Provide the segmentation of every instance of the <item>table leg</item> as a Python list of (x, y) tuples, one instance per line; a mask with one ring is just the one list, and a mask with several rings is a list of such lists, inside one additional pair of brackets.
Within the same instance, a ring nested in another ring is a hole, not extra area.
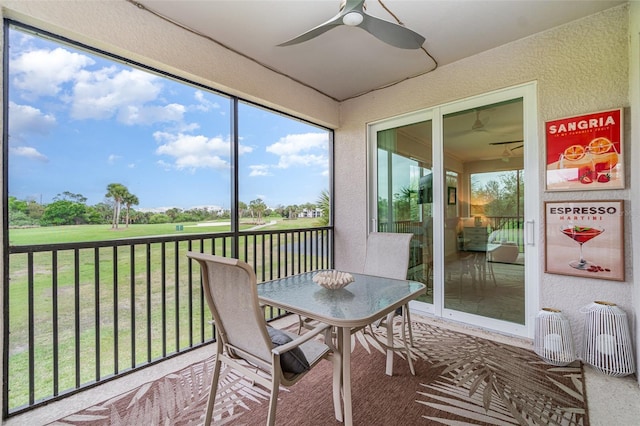
[(394, 354), (393, 347), (394, 349), (393, 332), (393, 323), (395, 312), (392, 312), (387, 315), (386, 321), (387, 335), (386, 367), (386, 374), (392, 377), (393, 373), (393, 358)]
[(350, 357), (351, 355), (351, 337), (350, 328), (342, 328), (342, 357), (343, 367), (342, 371), (343, 377), (343, 389), (344, 411), (344, 422), (345, 426), (352, 426), (352, 410), (351, 387)]
[[(342, 370), (343, 366), (342, 359), (342, 340), (343, 328), (336, 328), (336, 339), (334, 340), (330, 332), (328, 338), (329, 345), (334, 352), (334, 356), (338, 358), (339, 362), (337, 366), (334, 366), (333, 377), (333, 397), (335, 416), (336, 420), (340, 422), (344, 420), (342, 408), (342, 391), (343, 387), (342, 382)], [(335, 342), (337, 347), (333, 347)]]

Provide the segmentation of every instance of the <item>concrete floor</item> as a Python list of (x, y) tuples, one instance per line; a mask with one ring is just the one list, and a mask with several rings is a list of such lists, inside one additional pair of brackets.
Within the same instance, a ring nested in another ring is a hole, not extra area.
[(592, 426), (607, 426), (611, 425), (624, 426), (636, 426), (640, 424), (640, 388), (635, 375), (619, 378), (608, 376), (601, 373), (589, 366), (585, 366), (585, 373), (590, 419)]
[[(151, 381), (211, 356), (212, 347), (205, 347), (163, 362), (156, 366), (151, 367), (97, 387), (21, 415), (6, 420), (1, 424), (9, 426), (18, 426), (27, 425), (34, 426), (43, 425), (120, 394), (143, 383)], [(640, 387), (635, 375), (619, 378), (607, 376), (586, 365), (585, 374), (590, 421), (591, 426), (640, 426)], [(506, 336), (498, 336), (487, 331), (475, 329), (464, 325), (447, 322), (443, 320), (419, 316), (414, 314), (411, 319), (415, 320), (429, 322), (458, 331), (476, 335), (509, 344), (533, 349), (532, 342), (528, 340)], [(291, 318), (279, 327), (296, 318)]]

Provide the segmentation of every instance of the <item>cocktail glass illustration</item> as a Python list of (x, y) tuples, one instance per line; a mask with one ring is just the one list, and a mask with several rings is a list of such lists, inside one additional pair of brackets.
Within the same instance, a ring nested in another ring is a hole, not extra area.
[(580, 248), (580, 255), (579, 260), (569, 262), (570, 266), (576, 269), (585, 270), (589, 269), (589, 267), (594, 266), (594, 264), (584, 259), (583, 252), (583, 244), (591, 240), (601, 234), (605, 230), (601, 227), (595, 226), (584, 226), (571, 224), (561, 225), (561, 232), (578, 243)]
[(590, 184), (596, 180), (596, 174), (592, 155), (583, 145), (573, 145), (566, 148), (560, 156), (559, 164), (559, 168), (564, 169), (577, 169), (575, 177), (571, 180), (576, 180), (584, 184)]
[(564, 151), (560, 154), (558, 166), (561, 169), (575, 169), (575, 174), (568, 180), (576, 180), (583, 184), (589, 184), (594, 182), (605, 183), (616, 178), (614, 174), (615, 168), (619, 161), (619, 154), (614, 143), (605, 137), (596, 137), (585, 146), (577, 144), (566, 147)]
[(619, 155), (614, 144), (608, 139), (604, 137), (599, 137), (592, 140), (588, 145), (587, 149), (591, 154), (593, 158), (594, 170), (596, 174), (596, 178), (598, 182), (606, 183), (613, 178), (612, 173), (613, 169), (618, 163)]

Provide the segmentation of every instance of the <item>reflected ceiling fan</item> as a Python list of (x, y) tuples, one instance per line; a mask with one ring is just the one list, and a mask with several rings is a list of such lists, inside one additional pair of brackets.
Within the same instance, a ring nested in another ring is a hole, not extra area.
[[(476, 118), (474, 122), (471, 127), (471, 130), (476, 131), (486, 131), (485, 126), (485, 122), (483, 122), (480, 118), (480, 111), (481, 110), (477, 109), (475, 110), (476, 114)], [(488, 121), (488, 116), (485, 121), (489, 122)]]
[(404, 49), (419, 49), (425, 41), (424, 37), (417, 33), (401, 25), (374, 17), (365, 13), (365, 0), (342, 0), (340, 7), (340, 12), (332, 18), (324, 23), (292, 39), (278, 45), (279, 46), (290, 46), (310, 40), (338, 26), (342, 25), (353, 26), (361, 28), (380, 40), (392, 46)]
[[(490, 145), (505, 145), (504, 149), (502, 153), (502, 161), (507, 162), (509, 161), (509, 157), (511, 157), (513, 152), (513, 151), (524, 148), (523, 147), (523, 140), (513, 140), (511, 141), (494, 142), (488, 144)], [(520, 143), (520, 145), (513, 148), (509, 148), (507, 145), (511, 144), (515, 144), (513, 143)]]
[(491, 112), (494, 110), (491, 108), (478, 108), (474, 110), (475, 112), (475, 119), (471, 125), (470, 130), (477, 133), (481, 132), (488, 133), (496, 133), (490, 128), (493, 126), (488, 126), (491, 121)]

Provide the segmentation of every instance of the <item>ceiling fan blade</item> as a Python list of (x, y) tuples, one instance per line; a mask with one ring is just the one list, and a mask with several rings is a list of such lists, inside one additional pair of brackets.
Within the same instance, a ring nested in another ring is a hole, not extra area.
[(499, 145), (516, 143), (520, 143), (525, 142), (522, 140), (513, 140), (511, 141), (494, 142), (488, 144), (490, 145)]
[(378, 39), (392, 46), (404, 49), (419, 49), (425, 41), (425, 38), (419, 34), (403, 26), (390, 22), (365, 14), (363, 21), (358, 26), (365, 30)]
[(523, 145), (518, 146), (513, 148), (511, 148), (511, 152), (512, 151), (523, 148)]
[[(401, 25), (386, 21), (369, 15), (364, 12), (364, 0), (345, 0), (343, 6), (339, 13), (328, 21), (292, 39), (277, 45), (281, 47), (293, 45), (307, 41), (324, 33), (338, 26), (343, 25), (356, 26), (368, 32), (375, 37), (382, 41), (395, 47), (406, 49), (419, 49), (426, 40), (421, 35)], [(357, 21), (345, 23), (345, 18), (355, 17)], [(358, 21), (362, 18), (362, 22)]]
[(328, 21), (315, 27), (314, 28), (278, 45), (280, 47), (288, 46), (298, 44), (312, 39), (336, 27), (336, 26), (343, 25), (342, 18), (345, 13), (341, 13), (335, 16)]
[(344, 5), (340, 10), (340, 12), (329, 20), (315, 27), (310, 30), (299, 35), (290, 40), (284, 42), (278, 45), (280, 47), (288, 46), (298, 44), (312, 39), (336, 27), (344, 24), (343, 20), (344, 16), (352, 12), (355, 12), (359, 14), (364, 18), (366, 16), (363, 9), (365, 0), (347, 0)]

